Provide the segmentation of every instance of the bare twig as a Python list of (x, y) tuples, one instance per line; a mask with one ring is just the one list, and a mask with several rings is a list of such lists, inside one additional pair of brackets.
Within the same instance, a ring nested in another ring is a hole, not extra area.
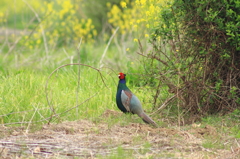
[(183, 89), (184, 91), (186, 87), (185, 87), (181, 89), (176, 92), (176, 94), (175, 94), (171, 97), (166, 100), (165, 101), (156, 111), (150, 114), (151, 115), (152, 115), (163, 109), (167, 106), (168, 106), (169, 103), (175, 101), (173, 100), (177, 100), (176, 99), (183, 91)]
[(38, 108), (36, 108), (32, 116), (28, 125), (26, 129), (26, 133), (28, 133), (29, 127), (33, 119), (33, 118), (38, 110)]
[(152, 115), (165, 108), (168, 104), (176, 99), (177, 94), (174, 95), (166, 100), (165, 101), (156, 111), (150, 114), (151, 115)]
[(138, 54), (145, 57), (153, 59), (155, 59), (160, 62), (167, 66), (168, 67), (169, 67), (168, 63), (162, 60), (158, 57), (154, 55), (148, 56), (144, 55), (143, 53), (137, 52), (137, 54)]
[(140, 40), (138, 39), (139, 48), (142, 55), (144, 53), (142, 45)]

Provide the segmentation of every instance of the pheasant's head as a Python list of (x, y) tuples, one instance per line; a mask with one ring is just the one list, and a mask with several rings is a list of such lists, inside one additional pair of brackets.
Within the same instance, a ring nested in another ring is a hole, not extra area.
[(118, 76), (120, 80), (121, 79), (125, 79), (126, 74), (125, 74), (121, 72), (120, 72)]

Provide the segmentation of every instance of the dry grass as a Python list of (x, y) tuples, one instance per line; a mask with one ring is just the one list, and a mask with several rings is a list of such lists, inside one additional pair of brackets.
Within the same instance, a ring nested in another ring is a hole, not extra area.
[[(240, 153), (240, 147), (231, 150), (215, 149), (208, 149), (203, 147), (202, 143), (204, 139), (202, 135), (207, 135), (213, 137), (217, 135), (216, 129), (210, 126), (206, 126), (205, 128), (193, 127), (191, 129), (183, 131), (176, 128), (153, 128), (148, 125), (133, 123), (123, 126), (121, 124), (117, 124), (110, 126), (106, 123), (102, 122), (96, 123), (86, 120), (79, 120), (81, 121), (65, 122), (58, 124), (45, 125), (39, 130), (35, 130), (35, 132), (27, 132), (22, 128), (4, 127), (0, 129), (0, 134), (5, 134), (5, 136), (0, 138), (0, 155), (3, 158), (55, 158), (71, 158), (75, 157), (84, 158), (104, 158), (118, 156), (121, 158), (159, 158), (163, 157), (184, 158), (237, 158)], [(113, 111), (107, 111), (100, 117), (102, 118), (115, 117), (123, 114)], [(119, 151), (119, 148), (122, 152), (122, 155)], [(127, 154), (128, 157), (124, 156)]]

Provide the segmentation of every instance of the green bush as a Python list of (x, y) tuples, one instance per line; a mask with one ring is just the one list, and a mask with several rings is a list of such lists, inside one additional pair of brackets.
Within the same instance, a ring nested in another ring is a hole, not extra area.
[[(152, 75), (158, 75), (158, 79), (162, 81), (164, 85), (168, 86), (170, 92), (176, 94), (182, 107), (193, 114), (205, 115), (211, 113), (232, 111), (239, 107), (240, 85), (240, 75), (239, 71), (240, 59), (240, 4), (238, 0), (227, 1), (223, 0), (218, 1), (216, 0), (203, 1), (199, 0), (183, 0), (179, 1), (175, 1), (170, 9), (166, 8), (159, 15), (163, 20), (158, 27), (153, 28), (154, 32), (151, 38), (151, 43), (155, 49), (147, 56), (156, 63), (152, 62), (152, 69), (149, 69)], [(156, 40), (157, 35), (161, 37), (160, 43)], [(159, 91), (160, 87), (155, 91)]]

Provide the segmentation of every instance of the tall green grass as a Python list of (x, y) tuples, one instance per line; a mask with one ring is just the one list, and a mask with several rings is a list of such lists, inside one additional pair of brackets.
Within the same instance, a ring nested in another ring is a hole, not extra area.
[[(23, 50), (14, 50), (14, 54), (5, 55), (1, 55), (0, 66), (0, 124), (28, 124), (34, 122), (41, 123), (45, 123), (49, 122), (51, 116), (53, 116), (51, 122), (70, 120), (88, 119), (101, 120), (101, 115), (108, 109), (118, 111), (115, 101), (118, 79), (117, 73), (120, 71), (128, 73), (128, 67), (125, 61), (120, 57), (118, 62), (122, 63), (122, 67), (118, 68), (118, 64), (114, 65), (114, 60), (112, 60), (113, 64), (105, 63), (104, 67), (100, 70), (102, 77), (99, 72), (89, 67), (76, 65), (65, 66), (53, 73), (50, 79), (48, 80), (49, 75), (58, 67), (65, 64), (77, 63), (79, 60), (79, 54), (76, 50), (69, 48), (65, 48), (52, 52), (47, 58), (43, 50), (36, 50), (32, 52), (20, 52)], [(85, 46), (80, 48), (80, 62), (94, 67), (99, 68), (99, 62), (102, 57), (102, 53), (105, 48), (101, 47), (94, 48)], [(151, 101), (151, 89), (144, 89), (130, 82), (127, 83), (129, 87), (139, 98), (142, 102), (144, 109), (148, 111), (152, 108)], [(107, 53), (105, 58), (109, 57), (108, 55), (117, 57), (118, 56), (112, 47)], [(141, 120), (136, 118), (139, 122), (143, 122)], [(138, 65), (136, 65), (135, 70), (137, 70)], [(47, 88), (45, 86), (48, 79)], [(129, 75), (129, 80), (132, 75)]]
[[(97, 72), (89, 68), (81, 68), (79, 84), (78, 86), (78, 74), (76, 70), (76, 66), (69, 66), (59, 70), (50, 78), (47, 89), (48, 97), (50, 105), (54, 108), (56, 114), (60, 114), (58, 119), (65, 120), (76, 120), (82, 118), (90, 118), (98, 116), (106, 109), (114, 109), (115, 105), (114, 101), (115, 91), (115, 87), (114, 80), (105, 80), (108, 89), (102, 81)], [(0, 92), (1, 96), (0, 101), (0, 116), (3, 123), (14, 123), (16, 122), (23, 123), (31, 121), (41, 121), (46, 122), (48, 117), (50, 117), (52, 112), (49, 107), (46, 96), (45, 84), (50, 73), (28, 69), (23, 69), (16, 71), (12, 71), (7, 74), (2, 74), (0, 80)], [(95, 95), (94, 97), (83, 104), (80, 104), (92, 96)], [(65, 113), (64, 112), (74, 107), (75, 108)], [(105, 73), (106, 79), (109, 78)]]

